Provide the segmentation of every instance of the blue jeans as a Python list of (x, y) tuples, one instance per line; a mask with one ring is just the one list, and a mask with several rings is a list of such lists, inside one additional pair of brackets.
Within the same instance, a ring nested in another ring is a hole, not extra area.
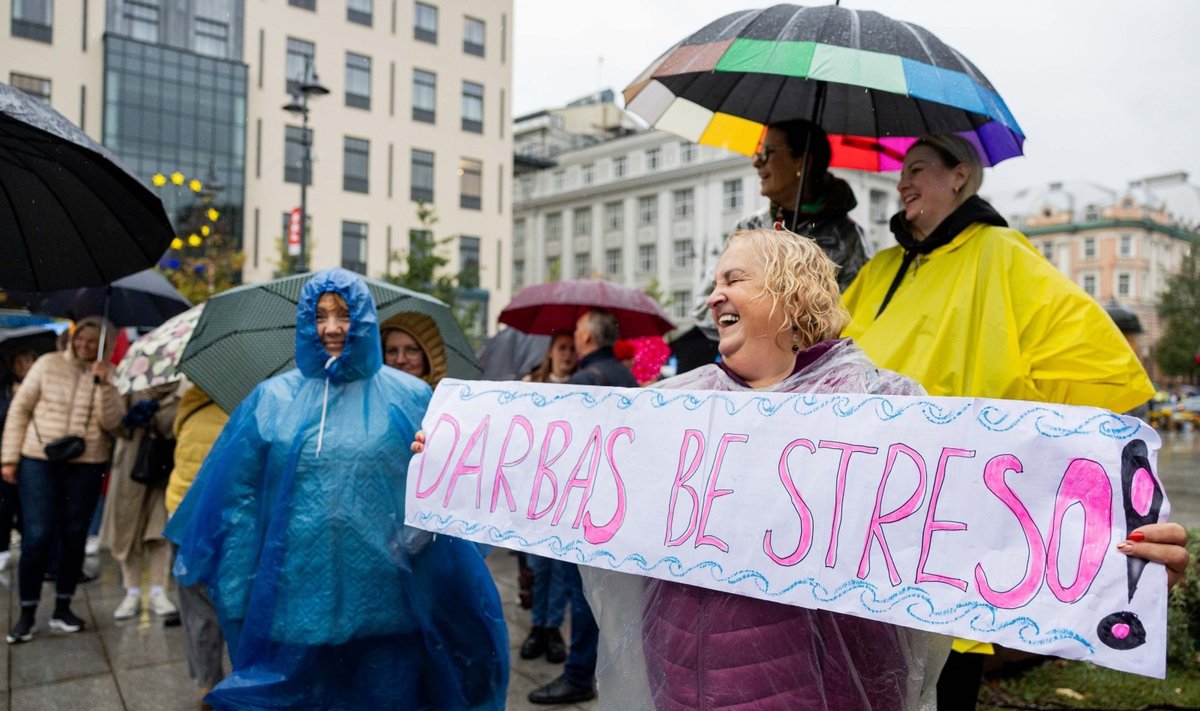
[(598, 650), (599, 629), (584, 595), (582, 581), (576, 564), (565, 564), (567, 569), (564, 573), (564, 581), (571, 606), (571, 636), (570, 647), (563, 674), (573, 685), (589, 688), (593, 687)]
[(84, 549), (88, 528), (100, 491), (105, 464), (69, 463), (22, 458), (18, 469), (18, 486), (24, 525), (19, 570), (19, 592), (22, 606), (36, 606), (39, 600), (43, 579), (57, 539), (58, 543), (58, 573), (56, 583), (56, 598), (69, 600), (73, 597), (84, 557)]
[(568, 598), (568, 592), (565, 580), (567, 569), (575, 566), (561, 560), (529, 555), (526, 562), (534, 575), (532, 591), (532, 600), (531, 617), (533, 626), (540, 627), (558, 628), (562, 625)]

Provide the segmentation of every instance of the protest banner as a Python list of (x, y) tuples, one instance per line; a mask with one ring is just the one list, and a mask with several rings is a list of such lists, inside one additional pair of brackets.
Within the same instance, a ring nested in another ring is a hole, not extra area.
[(1154, 469), (1160, 438), (1144, 422), (1098, 409), (990, 399), (657, 390), (443, 380), (423, 423), (428, 445), (409, 465), (405, 522), (415, 527), (574, 562), (805, 607), (823, 609), (1159, 677), (1165, 673), (1166, 588), (1164, 567), (1125, 557), (1115, 546), (1140, 525), (1165, 520), (1170, 508)]

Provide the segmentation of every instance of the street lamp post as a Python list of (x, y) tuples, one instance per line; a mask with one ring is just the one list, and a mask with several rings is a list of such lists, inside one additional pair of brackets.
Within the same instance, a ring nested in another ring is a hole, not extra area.
[(309, 98), (327, 95), (331, 91), (319, 83), (317, 75), (311, 64), (311, 60), (306, 64), (305, 77), (300, 83), (297, 91), (292, 91), (292, 100), (282, 108), (286, 111), (300, 115), (302, 119), (301, 145), (302, 149), (302, 170), (300, 188), (300, 219), (299, 252), (292, 273), (303, 273), (306, 269), (307, 197), (307, 188), (311, 171), (311, 142), (308, 127), (309, 110), (308, 106)]

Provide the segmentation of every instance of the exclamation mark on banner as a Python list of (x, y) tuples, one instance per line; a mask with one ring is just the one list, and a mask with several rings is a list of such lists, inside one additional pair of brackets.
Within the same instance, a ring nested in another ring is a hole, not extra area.
[[(1121, 476), (1126, 526), (1126, 537), (1139, 527), (1157, 522), (1164, 498), (1163, 491), (1152, 471), (1145, 442), (1141, 440), (1133, 440), (1122, 451), (1122, 469)], [(1136, 614), (1130, 611), (1120, 611), (1107, 616), (1098, 624), (1097, 631), (1100, 640), (1109, 647), (1120, 650), (1134, 649), (1146, 641), (1146, 631)], [(1147, 562), (1142, 558), (1127, 557), (1128, 600), (1131, 602)]]

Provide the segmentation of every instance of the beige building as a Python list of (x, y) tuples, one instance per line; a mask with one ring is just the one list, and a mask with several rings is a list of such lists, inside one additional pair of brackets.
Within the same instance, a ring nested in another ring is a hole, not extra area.
[[(419, 229), (418, 200), (428, 203), (439, 218), (432, 231), (452, 270), (478, 275), (478, 285), (465, 298), (489, 303), (480, 328), (492, 324), (508, 298), (508, 235), (511, 229), (512, 141), (509, 121), (512, 85), (512, 1), (401, 0), (0, 0), (0, 79), (41, 97), (116, 153), (130, 170), (149, 181), (153, 173), (175, 171), (221, 183), (218, 205), (232, 217), (245, 252), (244, 280), (270, 279), (281, 270), (287, 215), (299, 205), (303, 147), (302, 116), (283, 110), (300, 81), (315, 79), (331, 93), (308, 100), (312, 166), (307, 198), (311, 268), (344, 266), (374, 277), (402, 270), (412, 231)], [(163, 191), (169, 215), (178, 219), (194, 196)]]

